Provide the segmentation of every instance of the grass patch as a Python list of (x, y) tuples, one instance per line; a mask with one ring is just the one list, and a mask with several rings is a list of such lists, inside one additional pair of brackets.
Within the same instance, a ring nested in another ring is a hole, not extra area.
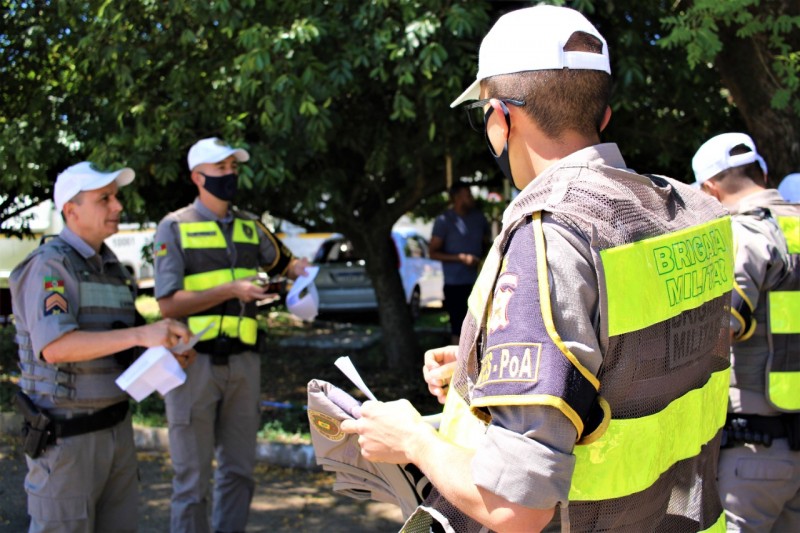
[(289, 428), (284, 427), (284, 423), (278, 420), (272, 420), (265, 423), (261, 431), (258, 432), (258, 438), (270, 441), (294, 444), (310, 444), (311, 440), (307, 422), (306, 422), (304, 431), (295, 425)]

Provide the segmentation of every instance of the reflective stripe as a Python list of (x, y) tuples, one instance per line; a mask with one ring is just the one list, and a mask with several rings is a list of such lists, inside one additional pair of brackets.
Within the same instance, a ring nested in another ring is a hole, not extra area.
[(255, 224), (253, 221), (236, 218), (234, 221), (234, 225), (232, 237), (234, 242), (258, 245), (258, 237)]
[(773, 291), (769, 293), (768, 303), (769, 301), (769, 316), (770, 332), (773, 334), (785, 334), (800, 333), (800, 292), (796, 291)]
[(773, 371), (768, 373), (768, 383), (769, 399), (774, 406), (781, 410), (792, 411), (796, 411), (800, 410), (800, 394), (797, 393), (800, 388), (800, 372), (777, 372)]
[(695, 308), (731, 290), (733, 275), (733, 251), (730, 217), (726, 216), (697, 226), (648, 239), (600, 251), (607, 289), (609, 337), (637, 331), (676, 316), (684, 311)]
[(778, 216), (777, 219), (778, 224), (786, 240), (788, 248), (788, 252), (791, 254), (800, 254), (800, 217), (790, 216)]
[[(605, 434), (592, 444), (575, 447), (576, 464), (569, 496), (570, 500), (596, 501), (627, 496), (646, 489), (677, 462), (700, 454), (702, 446), (712, 440), (725, 422), (730, 368), (713, 373), (703, 388), (692, 390), (672, 402), (660, 412), (634, 419), (612, 419)], [(687, 425), (686, 420), (692, 420), (693, 424)]]
[(184, 249), (190, 249), (194, 248), (201, 249), (206, 249), (211, 248), (215, 249), (227, 247), (225, 239), (217, 223), (213, 221), (204, 221), (202, 222), (190, 222), (180, 223), (179, 227), (181, 239), (181, 247)]
[(215, 338), (221, 333), (232, 338), (238, 338), (241, 342), (251, 345), (256, 345), (258, 323), (255, 318), (213, 315), (189, 316), (188, 323), (189, 329), (194, 333), (200, 331), (213, 322), (216, 322), (217, 327), (212, 328), (201, 337), (201, 340), (210, 340)]
[(499, 254), (490, 253), (486, 258), (468, 299), (468, 309), (477, 323), (480, 325), (483, 317), (478, 316), (483, 308), (484, 302), (491, 302), (491, 298), (495, 280), (499, 271), (500, 263)]
[(706, 529), (701, 531), (700, 533), (706, 533), (704, 532), (715, 533), (724, 533), (726, 530), (726, 525), (725, 516), (724, 512), (720, 514), (717, 520), (713, 525)]
[(246, 277), (257, 276), (258, 273), (256, 269), (234, 268), (236, 269), (223, 269), (184, 276), (184, 289), (191, 291), (200, 291), (210, 289), (217, 286), (237, 279), (241, 279)]

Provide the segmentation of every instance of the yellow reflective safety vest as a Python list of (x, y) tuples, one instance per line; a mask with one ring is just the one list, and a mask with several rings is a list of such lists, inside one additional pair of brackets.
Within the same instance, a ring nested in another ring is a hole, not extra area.
[[(179, 211), (177, 215), (180, 245), (183, 250), (185, 267), (184, 289), (190, 291), (202, 291), (238, 279), (254, 276), (258, 274), (259, 238), (255, 221), (233, 216), (232, 249), (228, 249), (228, 243), (217, 221), (203, 220), (193, 208)], [(199, 332), (211, 323), (217, 324), (204, 334), (200, 341), (210, 340), (223, 336), (236, 339), (248, 346), (255, 346), (257, 339), (256, 302), (244, 303), (237, 299), (231, 299), (211, 308), (190, 316), (187, 322), (192, 332)]]
[[(574, 450), (576, 462), (567, 508), (561, 511), (574, 531), (686, 531), (725, 530), (724, 517), (716, 487), (717, 455), (725, 418), (730, 375), (728, 313), (733, 275), (733, 251), (730, 220), (718, 202), (676, 181), (657, 176), (643, 176), (605, 165), (601, 154), (613, 148), (606, 145), (585, 149), (552, 166), (518, 196), (505, 213), (503, 230), (496, 240), (470, 298), (470, 313), (465, 321), (459, 351), (459, 363), (446, 404), (440, 430), (445, 437), (462, 446), (472, 447), (481, 424), (490, 423), (492, 405), (548, 406), (560, 410), (574, 425), (579, 439)], [(599, 341), (604, 361), (596, 377), (569, 351), (554, 326), (547, 264), (559, 258), (548, 257), (542, 229), (542, 211), (587, 238), (593, 254), (600, 300)], [(525, 262), (537, 265), (538, 288), (525, 296), (538, 304), (537, 317), (526, 316), (531, 332), (527, 349), (497, 335), (498, 308), (512, 309), (513, 303), (497, 305), (498, 299), (515, 299), (513, 250), (517, 239), (527, 239)], [(457, 525), (457, 531), (480, 531), (481, 526), (467, 518), (434, 490), (426, 504), (435, 520)]]
[(800, 412), (800, 205), (795, 204), (769, 205), (769, 207), (786, 241), (789, 258), (789, 273), (779, 285), (767, 294), (767, 330), (769, 353), (767, 365), (765, 389), (768, 402), (776, 409), (783, 412)]

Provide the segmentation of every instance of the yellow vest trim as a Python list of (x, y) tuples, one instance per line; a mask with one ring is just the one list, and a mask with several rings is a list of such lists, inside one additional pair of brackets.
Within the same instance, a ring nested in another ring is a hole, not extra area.
[[(537, 267), (537, 273), (539, 289), (540, 305), (543, 319), (548, 335), (565, 356), (597, 390), (601, 386), (596, 376), (580, 363), (567, 347), (556, 330), (552, 316), (551, 300), (550, 295), (549, 278), (547, 269), (546, 250), (541, 217), (541, 212), (535, 212), (532, 219), (536, 245)], [(582, 435), (583, 424), (581, 422), (578, 436)]]
[(470, 408), (452, 385), (448, 391), (439, 428), (439, 434), (446, 440), (454, 444), (467, 449), (474, 450), (480, 436), (486, 432), (486, 426), (488, 421), (484, 421), (478, 418), (475, 413), (471, 412)]
[(232, 281), (236, 279), (240, 279), (248, 277), (257, 276), (258, 272), (256, 269), (237, 268), (233, 269), (223, 269), (184, 276), (184, 289), (191, 291), (203, 291)]
[[(575, 447), (576, 464), (569, 497), (570, 501), (598, 501), (630, 495), (650, 487), (665, 472), (679, 461), (697, 456), (725, 423), (730, 368), (713, 373), (704, 387), (692, 390), (672, 402), (660, 412), (634, 419), (612, 419), (605, 434), (593, 444)], [(685, 424), (687, 420), (698, 421), (690, 425)]]
[(227, 246), (225, 239), (217, 223), (213, 221), (204, 221), (202, 222), (188, 222), (179, 224), (179, 228), (181, 240), (181, 247), (184, 249), (211, 249), (226, 248)]
[(788, 248), (788, 252), (791, 254), (800, 254), (800, 217), (786, 216), (778, 216), (777, 219), (778, 224), (786, 240)]
[(773, 371), (768, 373), (768, 383), (769, 399), (774, 406), (781, 410), (790, 411), (796, 411), (800, 410), (800, 394), (797, 393), (800, 388), (800, 372), (777, 372)]
[[(485, 260), (468, 299), (468, 310), (471, 313), (477, 324), (481, 325), (484, 317), (478, 316), (482, 307), (483, 302), (487, 302), (487, 309), (491, 309), (491, 297), (495, 279), (500, 269), (499, 254), (495, 254), (490, 252)], [(488, 294), (484, 293), (488, 290)]]
[(726, 216), (700, 225), (648, 239), (600, 251), (607, 293), (609, 337), (643, 329), (654, 324), (662, 322), (723, 295), (731, 290), (733, 277), (733, 249), (730, 217)]
[(768, 296), (769, 308), (769, 318), (770, 332), (774, 334), (789, 334), (800, 333), (800, 291), (771, 291)]
[(222, 316), (218, 315), (189, 316), (188, 323), (189, 329), (194, 333), (199, 332), (210, 324), (216, 322), (216, 327), (213, 327), (202, 336), (200, 340), (210, 340), (216, 338), (221, 334), (238, 339), (245, 344), (256, 345), (258, 325), (256, 319), (247, 317)]

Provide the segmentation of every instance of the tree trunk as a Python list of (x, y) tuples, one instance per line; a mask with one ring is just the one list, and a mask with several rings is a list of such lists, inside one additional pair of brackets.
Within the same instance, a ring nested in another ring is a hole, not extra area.
[(421, 350), (414, 331), (410, 312), (407, 305), (398, 269), (398, 258), (395, 245), (390, 235), (391, 227), (386, 228), (376, 228), (371, 231), (348, 235), (365, 260), (367, 271), (374, 287), (379, 308), (379, 316), (382, 333), (382, 341), (388, 368), (394, 371), (410, 373), (420, 369), (423, 364)]
[(726, 86), (744, 119), (750, 134), (754, 139), (759, 152), (763, 155), (768, 165), (768, 177), (771, 185), (775, 187), (786, 174), (800, 170), (800, 118), (791, 108), (791, 103), (785, 110), (777, 110), (771, 107), (771, 99), (780, 87), (780, 82), (770, 67), (775, 60), (772, 52), (767, 45), (766, 35), (743, 38), (736, 37), (737, 27), (720, 26), (719, 36), (723, 44), (723, 50), (715, 60), (722, 82)]

